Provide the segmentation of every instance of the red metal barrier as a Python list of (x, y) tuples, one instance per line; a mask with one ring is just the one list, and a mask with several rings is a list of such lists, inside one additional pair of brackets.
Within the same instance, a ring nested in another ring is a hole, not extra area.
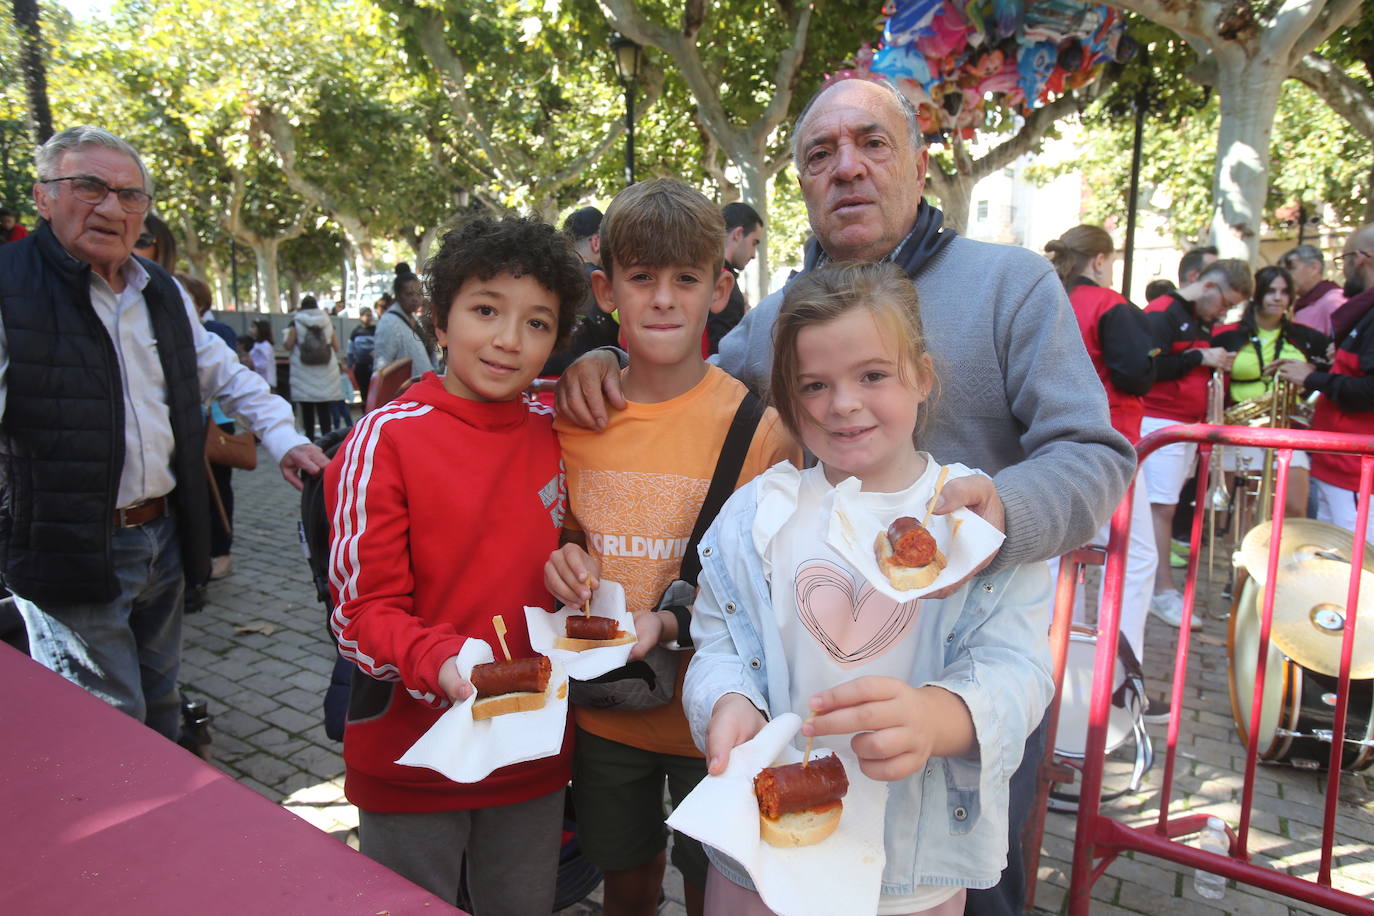
[(1147, 437), (1136, 447), (1141, 460), (1163, 445), (1178, 442), (1199, 443), (1197, 506), (1192, 525), (1190, 555), (1174, 670), (1166, 752), (1157, 822), (1131, 827), (1100, 813), (1106, 736), (1130, 519), (1130, 493), (1112, 518), (1094, 667), (1092, 696), (1069, 896), (1069, 913), (1078, 916), (1089, 914), (1091, 887), (1120, 852), (1135, 850), (1303, 901), (1349, 913), (1374, 914), (1373, 901), (1331, 887), (1331, 862), (1350, 685), (1350, 675), (1365, 538), (1353, 536), (1351, 581), (1348, 588), (1322, 834), (1320, 869), (1316, 882), (1251, 863), (1248, 848), (1262, 707), (1281, 537), (1271, 538), (1260, 623), (1259, 652), (1248, 733), (1240, 822), (1236, 831), (1228, 827), (1232, 845), (1228, 856), (1204, 851), (1177, 841), (1205, 826), (1206, 813), (1169, 817), (1188, 658), (1211, 452), (1217, 444), (1275, 448), (1277, 472), (1272, 519), (1274, 528), (1281, 531), (1292, 451), (1351, 453), (1362, 457), (1356, 531), (1366, 531), (1374, 472), (1374, 437), (1299, 430), (1200, 425), (1170, 426)]
[(1082, 585), (1084, 568), (1090, 565), (1101, 566), (1104, 562), (1105, 550), (1097, 547), (1084, 547), (1061, 556), (1055, 592), (1053, 614), (1049, 637), (1051, 652), (1051, 668), (1056, 697), (1046, 712), (1045, 750), (1039, 767), (1036, 797), (1021, 835), (1026, 889), (1025, 910), (1033, 908), (1038, 879), (1038, 866), (1051, 784), (1072, 782), (1074, 770), (1068, 764), (1054, 759), (1068, 644), (1076, 588)]

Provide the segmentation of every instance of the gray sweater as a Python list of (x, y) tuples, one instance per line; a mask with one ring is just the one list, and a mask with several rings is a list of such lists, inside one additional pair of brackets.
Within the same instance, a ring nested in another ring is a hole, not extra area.
[[(1044, 258), (1025, 249), (954, 237), (915, 277), (925, 332), (939, 381), (929, 422), (920, 436), (920, 446), (941, 463), (960, 462), (992, 474), (1006, 513), (1006, 541), (988, 571), (1054, 557), (1089, 542), (1120, 501), (1136, 465), (1134, 448), (1110, 426), (1105, 392), (1091, 364), (1063, 286)], [(767, 389), (772, 356), (771, 331), (783, 298), (781, 291), (764, 298), (720, 344), (717, 365), (756, 390)]]

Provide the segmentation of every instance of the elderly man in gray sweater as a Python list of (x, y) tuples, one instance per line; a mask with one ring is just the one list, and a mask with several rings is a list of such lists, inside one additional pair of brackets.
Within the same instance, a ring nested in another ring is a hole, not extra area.
[[(1022, 248), (971, 241), (942, 226), (942, 214), (922, 200), (928, 158), (912, 107), (891, 84), (854, 79), (837, 82), (819, 92), (799, 117), (792, 150), (815, 239), (806, 247), (803, 274), (832, 260), (893, 261), (906, 270), (918, 289), (924, 327), (942, 389), (921, 444), (939, 463), (960, 462), (993, 475), (997, 496), (979, 503), (954, 480), (945, 487), (940, 512), (966, 505), (1005, 531), (1007, 539), (984, 572), (1052, 558), (1088, 542), (1120, 501), (1136, 466), (1133, 448), (1110, 425), (1105, 395), (1087, 354), (1061, 282), (1044, 258)], [(981, 914), (1020, 913), (1024, 888), (1018, 834), (1033, 798), (1043, 733), (1033, 734), (1011, 787), (1011, 844), (1007, 869), (998, 887), (968, 895), (967, 912)], [(717, 364), (757, 390), (765, 387), (771, 366), (771, 331), (782, 302), (782, 292), (766, 297), (721, 343)], [(559, 411), (589, 426), (604, 423), (607, 407), (623, 406), (614, 360), (602, 352), (590, 354), (568, 371), (559, 394)]]

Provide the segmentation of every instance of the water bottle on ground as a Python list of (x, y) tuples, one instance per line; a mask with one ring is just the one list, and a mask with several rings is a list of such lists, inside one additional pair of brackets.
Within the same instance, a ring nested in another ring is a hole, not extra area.
[[(1199, 846), (1202, 850), (1225, 855), (1229, 855), (1229, 841), (1224, 822), (1219, 817), (1209, 817), (1205, 826), (1199, 835)], [(1224, 876), (1205, 871), (1196, 868), (1194, 878), (1194, 889), (1201, 898), (1215, 900), (1223, 899), (1226, 889), (1226, 880)]]

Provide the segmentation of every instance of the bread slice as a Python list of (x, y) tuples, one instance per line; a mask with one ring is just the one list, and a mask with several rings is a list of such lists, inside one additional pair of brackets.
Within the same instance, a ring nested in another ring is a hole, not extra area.
[(541, 709), (546, 705), (546, 692), (516, 692), (477, 700), (472, 707), (472, 718), (477, 721), (508, 713), (530, 711)]
[(635, 642), (637, 637), (632, 634), (623, 634), (616, 638), (608, 640), (601, 640), (583, 639), (561, 636), (554, 639), (554, 648), (580, 652), (590, 649), (599, 647), (625, 645)]
[(837, 800), (819, 808), (785, 814), (774, 820), (760, 815), (760, 835), (763, 840), (773, 846), (787, 848), (814, 845), (826, 839), (837, 829), (843, 810), (842, 801)]
[(931, 563), (921, 567), (907, 567), (899, 565), (893, 560), (891, 544), (885, 531), (880, 531), (876, 537), (874, 547), (880, 569), (896, 589), (903, 591), (927, 587), (936, 580), (947, 564), (947, 558), (938, 548)]

